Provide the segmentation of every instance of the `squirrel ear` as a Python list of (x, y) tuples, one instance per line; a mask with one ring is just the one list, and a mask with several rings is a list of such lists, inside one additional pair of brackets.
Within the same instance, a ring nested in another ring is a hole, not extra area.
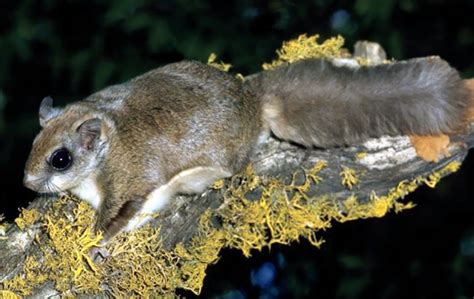
[(80, 146), (88, 150), (93, 149), (96, 141), (100, 138), (102, 130), (102, 120), (98, 118), (92, 118), (85, 121), (78, 126), (77, 131), (79, 134), (79, 138)]
[(39, 112), (39, 117), (40, 125), (44, 128), (48, 121), (56, 117), (61, 113), (61, 109), (53, 107), (53, 100), (52, 98), (48, 96), (43, 99), (40, 105)]

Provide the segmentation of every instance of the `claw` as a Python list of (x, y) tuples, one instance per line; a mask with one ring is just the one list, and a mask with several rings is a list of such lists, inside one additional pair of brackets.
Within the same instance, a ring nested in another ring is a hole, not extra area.
[(89, 255), (94, 263), (102, 263), (106, 258), (110, 256), (109, 252), (104, 248), (106, 247), (94, 247), (90, 250)]

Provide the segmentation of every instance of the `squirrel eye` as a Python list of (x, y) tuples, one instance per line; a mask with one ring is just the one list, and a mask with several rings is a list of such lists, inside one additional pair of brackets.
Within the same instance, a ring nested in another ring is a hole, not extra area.
[(68, 169), (72, 163), (72, 158), (70, 153), (67, 149), (63, 148), (56, 150), (51, 156), (50, 160), (50, 164), (54, 169), (62, 171)]

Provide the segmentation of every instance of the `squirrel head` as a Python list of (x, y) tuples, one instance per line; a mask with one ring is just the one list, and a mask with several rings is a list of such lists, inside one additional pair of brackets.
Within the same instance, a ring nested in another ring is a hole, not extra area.
[(24, 185), (37, 192), (44, 193), (53, 193), (64, 192), (73, 188), (78, 185), (93, 172), (98, 168), (107, 148), (107, 133), (110, 122), (99, 112), (91, 112), (91, 108), (85, 107), (71, 106), (63, 108), (53, 107), (51, 97), (45, 97), (42, 102), (39, 111), (39, 118), (42, 129), (35, 139), (28, 159), (26, 163), (24, 177)]

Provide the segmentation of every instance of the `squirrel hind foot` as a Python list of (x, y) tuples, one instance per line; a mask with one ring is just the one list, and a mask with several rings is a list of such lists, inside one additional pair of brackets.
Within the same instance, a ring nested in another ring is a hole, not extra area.
[(89, 252), (89, 256), (94, 263), (97, 264), (101, 263), (107, 259), (110, 255), (110, 254), (106, 248), (104, 247), (92, 247)]
[(437, 162), (441, 159), (450, 156), (449, 148), (450, 140), (448, 135), (441, 134), (439, 135), (410, 135), (410, 140), (418, 156), (422, 159), (428, 162)]
[(232, 172), (223, 168), (215, 166), (199, 166), (184, 170), (175, 175), (169, 182), (153, 190), (146, 198), (146, 200), (140, 210), (131, 218), (129, 220), (125, 227), (125, 231), (131, 231), (140, 227), (150, 220), (152, 214), (164, 208), (164, 207), (172, 197), (178, 194), (200, 194), (205, 191), (205, 189), (218, 179), (226, 178), (232, 176)]

